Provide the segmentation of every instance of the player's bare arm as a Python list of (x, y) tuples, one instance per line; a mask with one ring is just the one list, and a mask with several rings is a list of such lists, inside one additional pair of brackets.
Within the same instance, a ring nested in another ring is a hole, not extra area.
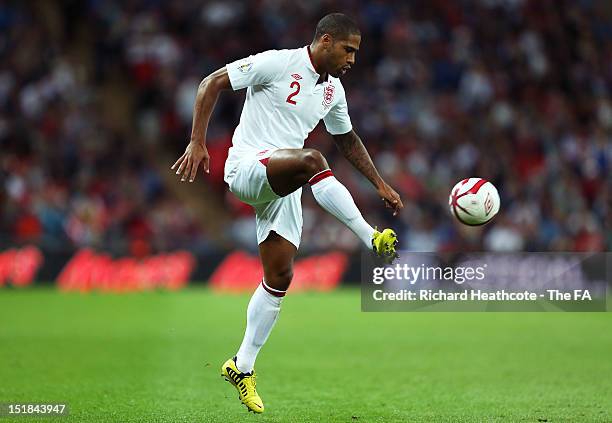
[(190, 141), (184, 153), (174, 164), (171, 168), (173, 171), (176, 167), (176, 174), (181, 176), (181, 182), (189, 178), (189, 182), (193, 182), (197, 173), (198, 166), (202, 163), (203, 171), (209, 173), (209, 155), (206, 146), (206, 133), (209, 121), (220, 92), (231, 88), (230, 82), (226, 68), (223, 67), (203, 79), (199, 85), (197, 92), (194, 106), (192, 128)]
[(386, 206), (394, 210), (393, 215), (397, 215), (404, 206), (398, 193), (383, 180), (372, 161), (368, 152), (360, 138), (353, 129), (347, 133), (333, 136), (334, 142), (339, 150), (355, 168), (365, 176), (376, 188), (378, 193), (385, 202)]

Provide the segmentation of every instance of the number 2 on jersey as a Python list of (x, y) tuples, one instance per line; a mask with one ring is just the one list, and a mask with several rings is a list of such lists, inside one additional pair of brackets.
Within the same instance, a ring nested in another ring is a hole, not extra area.
[(290, 85), (291, 88), (296, 88), (295, 91), (290, 94), (289, 95), (286, 100), (286, 102), (291, 104), (296, 105), (296, 101), (292, 100), (292, 98), (298, 94), (300, 90), (300, 86), (299, 82), (295, 81), (293, 81)]

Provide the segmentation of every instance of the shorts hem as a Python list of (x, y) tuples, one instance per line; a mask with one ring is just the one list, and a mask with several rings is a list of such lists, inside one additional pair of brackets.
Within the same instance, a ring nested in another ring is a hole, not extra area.
[(268, 237), (270, 233), (270, 232), (274, 232), (281, 237), (289, 242), (297, 248), (295, 249), (299, 249), (300, 239), (296, 240), (289, 236), (288, 237), (286, 233), (281, 233), (285, 231), (279, 231), (279, 230), (275, 228), (271, 228), (267, 230), (266, 230), (262, 240), (258, 237), (257, 243), (258, 241), (258, 245), (264, 242)]

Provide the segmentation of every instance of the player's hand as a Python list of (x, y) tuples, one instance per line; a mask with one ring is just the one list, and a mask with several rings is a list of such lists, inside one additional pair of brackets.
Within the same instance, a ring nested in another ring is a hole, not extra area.
[(385, 183), (378, 190), (378, 194), (382, 199), (384, 201), (387, 208), (393, 209), (393, 216), (396, 216), (399, 212), (404, 207), (399, 194), (395, 190)]
[(171, 168), (172, 170), (176, 169), (176, 174), (181, 176), (181, 182), (183, 182), (189, 178), (189, 182), (193, 182), (196, 176), (198, 167), (202, 162), (203, 171), (209, 174), (209, 162), (210, 158), (206, 147), (200, 143), (196, 142), (190, 142), (187, 147), (184, 154), (177, 160)]

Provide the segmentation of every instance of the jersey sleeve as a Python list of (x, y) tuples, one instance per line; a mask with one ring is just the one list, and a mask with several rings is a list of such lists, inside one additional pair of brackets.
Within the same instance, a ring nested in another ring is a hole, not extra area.
[(287, 60), (285, 56), (282, 52), (275, 50), (270, 50), (247, 57), (228, 64), (226, 66), (231, 85), (234, 90), (239, 90), (249, 86), (264, 85), (270, 83), (280, 76), (285, 69)]
[(343, 92), (340, 100), (334, 105), (323, 119), (327, 130), (332, 135), (336, 135), (345, 134), (352, 130), (352, 125), (348, 111), (348, 107), (345, 95)]

